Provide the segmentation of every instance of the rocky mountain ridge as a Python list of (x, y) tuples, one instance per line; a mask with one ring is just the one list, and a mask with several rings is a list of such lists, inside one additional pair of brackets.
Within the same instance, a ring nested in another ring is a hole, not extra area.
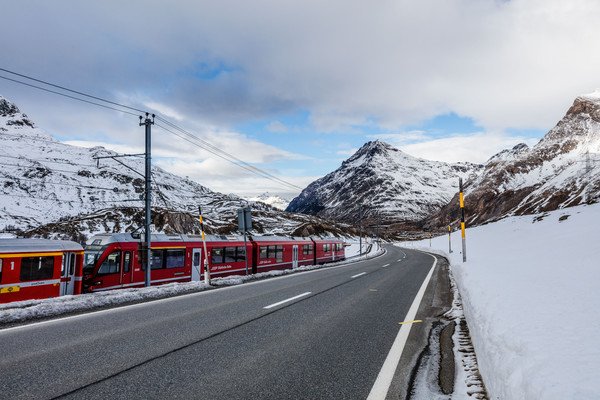
[[(465, 183), (464, 196), (467, 225), (481, 224), (508, 216), (540, 213), (581, 204), (597, 202), (600, 198), (600, 106), (600, 90), (591, 94), (578, 96), (563, 118), (532, 148), (520, 146), (508, 152), (503, 152), (491, 158), (481, 174)], [(426, 228), (442, 227), (452, 223), (456, 224), (458, 218), (457, 195), (450, 203), (423, 223)]]
[(421, 159), (409, 155), (381, 140), (366, 143), (336, 170), (312, 183), (290, 202), (287, 211), (298, 212), (325, 217), (357, 225), (362, 207), (362, 216), (369, 224), (379, 220), (388, 225), (396, 223), (413, 223), (422, 219), (446, 205), (456, 191), (459, 177), (465, 179), (477, 175), (482, 167), (471, 163), (446, 163)]

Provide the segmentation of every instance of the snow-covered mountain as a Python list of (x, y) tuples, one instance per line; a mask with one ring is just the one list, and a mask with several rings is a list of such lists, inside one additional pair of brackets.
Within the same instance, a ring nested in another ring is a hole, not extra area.
[(372, 223), (378, 218), (387, 224), (397, 222), (415, 222), (438, 210), (447, 204), (457, 190), (459, 177), (466, 179), (476, 175), (482, 167), (468, 163), (448, 163), (425, 160), (411, 156), (380, 140), (368, 142), (335, 171), (313, 182), (296, 197), (288, 206), (287, 211), (298, 212), (331, 218), (350, 223), (358, 223), (361, 206), (363, 219)]
[[(484, 172), (464, 184), (466, 220), (468, 224), (479, 224), (513, 215), (525, 215), (549, 211), (582, 204), (597, 202), (600, 198), (600, 90), (591, 94), (579, 96), (558, 124), (551, 130), (532, 148), (520, 145), (508, 151), (504, 151), (491, 158), (485, 166)], [(445, 226), (458, 218), (458, 197), (456, 197), (436, 215), (428, 220), (431, 225)]]
[[(119, 155), (102, 147), (86, 148), (73, 146), (62, 143), (40, 129), (12, 103), (0, 95), (0, 230), (16, 229), (28, 235), (69, 237), (77, 240), (98, 232), (131, 231), (144, 225), (144, 178), (136, 172), (144, 173), (144, 160), (140, 158), (99, 158)], [(198, 206), (202, 207), (206, 230), (210, 233), (230, 233), (237, 231), (237, 209), (248, 203), (240, 197), (215, 192), (191, 180), (171, 174), (157, 167), (153, 167), (152, 221), (158, 231), (169, 233), (199, 233)], [(281, 212), (261, 202), (251, 202), (254, 229), (256, 233), (305, 235), (335, 232), (340, 228), (318, 218)]]
[(261, 202), (272, 206), (280, 210), (286, 210), (286, 209), (290, 202), (290, 200), (275, 194), (271, 194), (267, 192), (258, 196), (250, 197), (245, 197), (246, 200), (254, 202)]

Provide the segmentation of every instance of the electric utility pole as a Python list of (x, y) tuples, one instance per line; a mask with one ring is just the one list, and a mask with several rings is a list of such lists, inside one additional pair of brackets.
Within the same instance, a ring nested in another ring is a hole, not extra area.
[(151, 121), (147, 112), (144, 122), (142, 122), (143, 117), (141, 115), (139, 126), (145, 126), (145, 243), (146, 259), (145, 286), (147, 287), (151, 286), (151, 224), (151, 127), (154, 123), (155, 114), (152, 114), (152, 119)]

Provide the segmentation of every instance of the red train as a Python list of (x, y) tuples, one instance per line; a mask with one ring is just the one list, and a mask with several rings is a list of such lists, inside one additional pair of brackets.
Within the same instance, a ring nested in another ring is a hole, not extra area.
[[(145, 283), (146, 260), (142, 260), (141, 241), (130, 234), (98, 234), (89, 240), (85, 250), (76, 242), (40, 239), (0, 239), (0, 303), (32, 299), (37, 299), (132, 287), (143, 287)], [(345, 259), (344, 242), (336, 239), (325, 240), (293, 239), (278, 237), (254, 237), (245, 244), (243, 238), (207, 235), (206, 248), (211, 278), (232, 275), (254, 274), (274, 270), (279, 270), (340, 260)], [(150, 264), (152, 286), (174, 282), (200, 281), (204, 279), (204, 251), (201, 236), (154, 234), (151, 239), (152, 250)]]
[[(244, 244), (243, 238), (236, 236), (219, 236), (209, 235), (205, 238), (209, 269), (211, 278), (235, 275), (255, 274), (272, 270), (279, 270), (340, 260), (345, 259), (344, 242), (337, 239), (323, 240), (301, 239), (293, 239), (281, 237), (254, 237)], [(144, 286), (146, 265), (142, 258), (139, 238), (135, 238), (128, 234), (105, 234), (92, 237), (86, 246), (83, 269), (83, 292), (93, 292), (113, 289)], [(152, 285), (174, 282), (200, 281), (204, 279), (204, 251), (201, 237), (192, 235), (179, 235), (153, 234), (151, 238), (152, 251), (150, 264)]]
[(82, 266), (84, 251), (83, 247), (76, 242), (41, 239), (0, 239), (0, 303), (6, 303), (16, 301), (54, 297), (65, 295), (80, 294), (82, 289)]

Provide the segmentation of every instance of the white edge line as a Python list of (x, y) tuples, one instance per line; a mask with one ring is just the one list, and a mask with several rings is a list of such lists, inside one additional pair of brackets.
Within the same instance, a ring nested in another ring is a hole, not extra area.
[(361, 272), (363, 273), (360, 273), (351, 277), (353, 279), (361, 276), (366, 274), (366, 272)]
[(305, 292), (305, 293), (295, 296), (279, 302), (269, 305), (264, 307), (264, 309), (269, 309), (286, 303), (297, 299), (308, 295), (312, 293), (313, 292)]
[[(402, 324), (397, 336), (370, 392), (367, 400), (374, 400), (385, 399), (397, 367), (400, 361), (401, 356), (412, 326), (412, 324)], [(437, 263), (437, 257), (433, 256), (435, 260), (427, 276), (423, 282), (404, 320), (409, 321), (414, 320), (420, 304)]]

